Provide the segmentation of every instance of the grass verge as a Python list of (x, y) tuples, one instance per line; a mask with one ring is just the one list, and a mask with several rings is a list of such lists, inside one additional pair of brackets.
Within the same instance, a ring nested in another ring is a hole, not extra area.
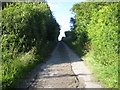
[(44, 55), (40, 54), (41, 55), (37, 54), (36, 53), (36, 48), (31, 48), (33, 49), (26, 53), (23, 53), (17, 57), (13, 59), (9, 59), (8, 61), (4, 62), (2, 62), (2, 90), (8, 90), (9, 88), (13, 88), (17, 86), (17, 85), (21, 83), (21, 79), (22, 81), (23, 79), (27, 74), (29, 72), (38, 64), (43, 62), (45, 58), (45, 56), (47, 56), (51, 49), (49, 48), (50, 49), (45, 52), (44, 51)]
[(2, 68), (2, 89), (4, 90), (9, 88), (13, 88), (15, 86), (19, 83), (21, 78), (23, 78), (26, 74), (28, 72), (32, 69), (30, 68), (33, 68), (38, 61), (38, 60), (35, 55), (34, 53), (34, 49), (32, 49), (32, 50), (26, 53), (24, 53), (17, 57), (13, 59), (11, 59), (8, 61), (3, 63)]
[(93, 55), (91, 51), (90, 53), (89, 53), (83, 57), (82, 56), (83, 61), (84, 59), (85, 61), (90, 69), (91, 69), (92, 73), (94, 73), (98, 81), (100, 81), (100, 83), (104, 86), (102, 87), (109, 88), (118, 88), (118, 65), (114, 66), (113, 65), (109, 65), (105, 66), (99, 63), (94, 60), (92, 55)]

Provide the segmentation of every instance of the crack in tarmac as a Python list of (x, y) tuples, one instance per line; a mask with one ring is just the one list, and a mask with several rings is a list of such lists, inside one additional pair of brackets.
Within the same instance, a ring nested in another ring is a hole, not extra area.
[[(23, 82), (21, 86), (23, 88), (29, 88), (27, 89), (32, 88), (75, 88), (79, 87), (79, 82), (80, 84), (78, 77), (77, 79), (77, 75), (75, 75), (72, 69), (71, 62), (69, 57), (68, 52), (66, 48), (62, 42), (59, 42), (56, 47), (52, 53), (50, 58), (46, 61), (47, 62), (43, 64), (40, 66), (39, 64), (37, 68), (31, 72), (33, 74), (29, 76), (31, 77), (30, 80), (28, 76), (28, 79), (24, 80), (24, 84)], [(32, 76), (33, 75), (35, 76)]]
[[(32, 70), (30, 74), (28, 74), (27, 79), (23, 80), (23, 83), (17, 88), (25, 88), (29, 89), (34, 88), (83, 88), (90, 87), (90, 85), (95, 86), (98, 84), (89, 83), (91, 84), (89, 84), (85, 81), (90, 80), (89, 75), (90, 74), (88, 70), (86, 68), (86, 66), (85, 66), (80, 58), (74, 54), (74, 53), (67, 45), (62, 42), (59, 42), (54, 50), (51, 54), (51, 55), (47, 60), (45, 63), (37, 65), (35, 69)], [(100, 87), (99, 84), (98, 87)], [(88, 84), (85, 84), (86, 83)]]

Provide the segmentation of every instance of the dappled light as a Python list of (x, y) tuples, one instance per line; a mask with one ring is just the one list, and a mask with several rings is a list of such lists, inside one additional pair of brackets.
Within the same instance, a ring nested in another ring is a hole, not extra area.
[(70, 89), (89, 88), (93, 89), (97, 88), (101, 89), (106, 88), (113, 88), (110, 90), (116, 90), (119, 86), (118, 76), (119, 72), (118, 63), (119, 65), (118, 58), (118, 45), (119, 47), (118, 32), (120, 32), (118, 25), (120, 26), (118, 22), (119, 17), (118, 10), (119, 12), (118, 6), (119, 2), (113, 1), (109, 2), (105, 2), (108, 0), (103, 0), (104, 2), (95, 2), (95, 0), (87, 0), (84, 2), (82, 2), (86, 0), (80, 0), (79, 2), (76, 0), (65, 0), (61, 1), (57, 0), (41, 0), (37, 1), (37, 0), (23, 2), (20, 0), (22, 2), (0, 2), (0, 6), (2, 4), (0, 15), (1, 38), (2, 44), (0, 40), (1, 47), (0, 51), (2, 52), (0, 58), (1, 58), (0, 69), (0, 85), (2, 82), (2, 90), (7, 90), (31, 89), (48, 88), (55, 89), (61, 88)]

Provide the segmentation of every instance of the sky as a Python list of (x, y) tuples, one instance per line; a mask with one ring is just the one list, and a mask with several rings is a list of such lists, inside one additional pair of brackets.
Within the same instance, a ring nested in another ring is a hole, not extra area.
[(70, 30), (70, 18), (75, 16), (74, 15), (74, 13), (73, 15), (71, 9), (75, 3), (80, 3), (81, 1), (85, 1), (83, 0), (47, 0), (48, 4), (50, 7), (51, 11), (52, 11), (54, 16), (56, 19), (56, 20), (60, 26), (61, 30), (60, 29), (60, 34), (58, 38), (58, 40), (61, 40), (62, 37), (66, 37), (65, 36), (64, 32)]

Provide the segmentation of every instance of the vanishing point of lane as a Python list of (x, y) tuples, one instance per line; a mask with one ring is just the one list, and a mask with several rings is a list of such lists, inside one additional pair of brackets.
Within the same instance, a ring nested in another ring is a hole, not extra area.
[(92, 74), (91, 73), (86, 66), (82, 60), (70, 49), (69, 48), (66, 44), (62, 42), (58, 42), (57, 46), (51, 54), (51, 56), (47, 59), (45, 63), (41, 64), (40, 64), (28, 74), (25, 80), (23, 80), (22, 84), (19, 86), (17, 87), (22, 88), (101, 88), (101, 85), (97, 82), (93, 82), (91, 78)]
[(20, 87), (23, 88), (77, 88), (79, 85), (79, 81), (73, 71), (72, 72), (71, 62), (69, 58), (68, 52), (67, 51), (65, 47), (63, 42), (59, 42), (54, 50), (51, 55), (45, 63), (41, 65), (38, 65), (32, 73), (31, 71), (32, 75), (28, 76), (28, 79), (24, 80), (24, 81)]

